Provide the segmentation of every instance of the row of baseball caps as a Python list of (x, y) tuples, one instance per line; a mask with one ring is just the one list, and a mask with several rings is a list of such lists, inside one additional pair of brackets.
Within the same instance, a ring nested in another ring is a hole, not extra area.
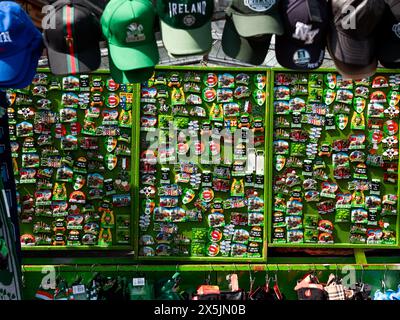
[[(203, 55), (211, 50), (213, 44), (211, 25), (214, 9), (214, 0), (156, 0), (154, 7), (151, 0), (110, 0), (102, 13), (97, 13), (87, 0), (58, 0), (52, 4), (54, 8), (47, 18), (49, 22), (42, 35), (19, 5), (11, 1), (0, 1), (0, 87), (22, 88), (29, 84), (34, 74), (39, 57), (45, 44), (52, 72), (57, 75), (86, 73), (98, 69), (101, 62), (100, 42), (105, 39), (108, 43), (110, 68), (113, 78), (120, 83), (144, 82), (153, 74), (154, 68), (159, 61), (159, 52), (155, 37), (155, 20), (159, 15), (163, 44), (171, 56)], [(358, 79), (369, 77), (376, 71), (378, 60), (385, 68), (400, 68), (400, 0), (233, 0), (226, 10), (226, 21), (222, 38), (222, 49), (228, 56), (249, 64), (258, 65), (263, 64), (269, 49), (272, 35), (276, 35), (275, 51), (278, 62), (284, 67), (297, 70), (311, 70), (322, 66), (327, 48), (338, 70), (345, 78)]]

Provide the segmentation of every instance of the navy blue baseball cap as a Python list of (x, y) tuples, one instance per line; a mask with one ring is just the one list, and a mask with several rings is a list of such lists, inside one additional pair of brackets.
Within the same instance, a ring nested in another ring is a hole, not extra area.
[(377, 39), (378, 43), (377, 47), (378, 53), (377, 53), (379, 62), (386, 68), (400, 68), (400, 0), (385, 0), (386, 4), (387, 4), (384, 16), (378, 28), (378, 35)]
[(315, 69), (321, 66), (324, 59), (327, 33), (329, 25), (329, 7), (326, 1), (314, 0), (282, 0), (281, 5), (283, 15), (282, 19), (285, 33), (276, 37), (276, 57), (278, 62), (284, 67), (297, 70), (310, 70)]
[[(31, 69), (36, 69), (38, 61), (33, 61), (43, 47), (42, 42), (42, 36), (39, 30), (37, 29), (28, 15), (19, 4), (9, 1), (0, 1), (0, 82), (2, 87), (12, 87), (12, 85), (21, 85), (32, 80), (34, 74)], [(32, 78), (28, 78), (32, 73)]]

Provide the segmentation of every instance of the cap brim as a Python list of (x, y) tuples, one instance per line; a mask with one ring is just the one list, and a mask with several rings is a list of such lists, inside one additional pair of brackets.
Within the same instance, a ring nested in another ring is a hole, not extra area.
[(35, 51), (31, 52), (29, 60), (26, 63), (27, 68), (25, 69), (25, 73), (21, 73), (20, 77), (11, 83), (8, 83), (7, 86), (8, 88), (19, 89), (25, 88), (31, 84), (34, 77), (37, 71), (37, 68), (39, 60), (41, 56), (42, 51), (41, 48), (40, 48)]
[(113, 79), (115, 81), (120, 84), (126, 84), (141, 83), (147, 81), (153, 75), (154, 71), (154, 67), (147, 68), (134, 70), (135, 71), (122, 71), (117, 68), (112, 61), (111, 59), (110, 61), (110, 72)]
[(114, 45), (109, 43), (110, 56), (114, 63), (116, 67), (120, 70), (125, 71), (129, 71), (146, 68), (153, 67), (159, 62), (159, 54), (157, 44), (154, 40), (153, 42), (135, 46), (134, 48), (130, 47), (122, 47)]
[(237, 31), (240, 36), (245, 37), (251, 37), (260, 35), (271, 34), (283, 35), (284, 31), (280, 17), (276, 14), (277, 15), (248, 15), (238, 14), (234, 12), (232, 14), (232, 19), (235, 25)]
[(345, 80), (358, 80), (368, 78), (372, 76), (376, 73), (377, 67), (377, 60), (375, 60), (371, 63), (370, 64), (365, 66), (361, 66), (361, 67), (356, 65), (346, 64), (336, 59), (333, 59), (336, 67), (339, 72)]
[(339, 60), (344, 63), (357, 65), (364, 66), (369, 65), (375, 59), (375, 55), (376, 51), (375, 42), (374, 38), (363, 40), (359, 40), (351, 38), (339, 32), (335, 28), (331, 28), (328, 37), (328, 48), (331, 54), (335, 59)]
[(222, 38), (222, 48), (225, 54), (230, 57), (237, 60), (250, 64), (255, 65), (260, 65), (265, 61), (269, 48), (272, 35), (265, 35), (261, 37), (253, 38), (244, 38), (239, 35), (231, 18), (227, 16)]
[(74, 74), (89, 73), (96, 70), (100, 67), (101, 61), (101, 54), (99, 44), (97, 43), (90, 47), (90, 49), (78, 53), (73, 56), (69, 54), (59, 52), (55, 50), (48, 46), (47, 49), (48, 51), (49, 65), (53, 74), (58, 75), (65, 75)]
[(19, 52), (8, 57), (2, 57), (0, 60), (0, 83), (12, 82), (17, 79), (21, 72), (24, 74), (26, 72), (24, 68), (25, 67), (25, 61), (30, 61), (30, 50), (26, 49), (28, 50), (23, 50)]
[(285, 36), (277, 36), (275, 45), (276, 57), (280, 65), (286, 68), (297, 70), (311, 70), (319, 68), (322, 64), (324, 60), (325, 54), (325, 42), (311, 45), (300, 46), (287, 37)]
[(206, 53), (210, 51), (212, 47), (211, 21), (208, 22), (201, 27), (200, 28), (187, 30), (173, 28), (161, 20), (160, 23), (161, 27), (162, 39), (165, 47), (167, 51), (174, 55), (193, 55)]

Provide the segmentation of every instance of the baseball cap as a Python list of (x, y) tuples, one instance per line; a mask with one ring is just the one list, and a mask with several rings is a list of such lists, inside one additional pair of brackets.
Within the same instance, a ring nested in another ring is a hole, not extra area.
[(108, 42), (109, 48), (109, 55), (117, 69), (124, 71), (141, 69), (155, 66), (159, 61), (159, 54), (157, 44), (154, 35), (154, 27), (155, 13), (151, 1), (147, 0), (111, 0), (106, 7), (101, 18), (102, 30)]
[(384, 67), (389, 68), (400, 68), (400, 0), (385, 0), (386, 4), (387, 4), (384, 16), (378, 28), (378, 35), (379, 33), (377, 48), (378, 52), (377, 56), (379, 61)]
[(283, 25), (285, 30), (284, 34), (276, 37), (276, 44), (275, 48), (277, 61), (284, 67), (292, 69), (304, 70), (307, 69), (316, 69), (322, 65), (325, 55), (326, 39), (328, 28), (328, 22), (329, 16), (328, 5), (326, 1), (312, 0), (283, 0), (281, 6), (283, 14)]
[(283, 28), (281, 18), (279, 12), (279, 0), (234, 0), (226, 10), (226, 21), (222, 37), (222, 48), (225, 54), (233, 58), (250, 64), (259, 65), (265, 60), (270, 44), (271, 39), (273, 34), (283, 34)]
[(35, 68), (35, 62), (31, 62), (33, 52), (41, 51), (42, 47), (42, 39), (41, 34), (35, 26), (30, 18), (20, 5), (14, 2), (8, 1), (0, 1), (0, 82), (1, 86), (10, 88), (18, 82), (32, 80), (33, 76), (29, 80), (29, 76), (32, 72), (31, 68)]
[(270, 43), (272, 36), (270, 34), (246, 38), (239, 35), (234, 25), (232, 18), (226, 15), (226, 20), (221, 43), (223, 50), (225, 54), (237, 60), (250, 64), (254, 65), (258, 65), (262, 64), (265, 60), (269, 49)]
[(153, 67), (138, 69), (130, 71), (123, 71), (118, 69), (114, 64), (111, 58), (109, 62), (110, 72), (112, 77), (116, 82), (120, 84), (124, 84), (141, 83), (149, 79), (153, 75), (155, 68)]
[(204, 53), (210, 51), (212, 46), (211, 23), (214, 7), (214, 0), (208, 0), (203, 1), (193, 0), (157, 0), (156, 5), (157, 12), (160, 18), (161, 34), (164, 45), (167, 51), (174, 55), (192, 55)]
[(40, 37), (40, 41), (41, 45), (37, 49), (32, 51), (30, 57), (24, 63), (26, 64), (27, 68), (22, 72), (14, 79), (8, 82), (4, 82), (0, 83), (0, 88), (17, 89), (21, 89), (25, 88), (31, 84), (34, 77), (37, 71), (37, 66), (43, 50), (41, 39)]
[(367, 0), (363, 1), (355, 0), (331, 0), (332, 6), (333, 22), (329, 31), (327, 44), (328, 50), (333, 59), (338, 70), (344, 76), (350, 79), (356, 79), (356, 76), (369, 77), (376, 71), (377, 64), (376, 53), (376, 29), (383, 15), (385, 7), (384, 1), (380, 0)]
[(52, 73), (58, 75), (89, 73), (99, 68), (101, 61), (100, 42), (102, 38), (99, 20), (98, 16), (94, 13), (87, 1), (81, 0), (59, 0), (52, 4), (55, 10), (50, 13), (49, 19), (55, 19), (55, 28), (48, 28), (44, 30), (43, 36), (48, 52), (49, 63)]

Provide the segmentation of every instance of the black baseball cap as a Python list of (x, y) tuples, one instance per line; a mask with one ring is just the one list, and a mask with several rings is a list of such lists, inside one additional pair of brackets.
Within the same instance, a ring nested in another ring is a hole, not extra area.
[(231, 4), (226, 10), (226, 21), (222, 38), (222, 48), (226, 55), (238, 60), (255, 65), (259, 65), (264, 61), (269, 49), (271, 39), (273, 34), (283, 34), (283, 28), (279, 10), (279, 0), (233, 0)]
[(101, 61), (100, 42), (102, 38), (101, 28), (98, 16), (88, 1), (80, 0), (59, 0), (52, 4), (55, 8), (48, 19), (55, 19), (55, 29), (49, 28), (44, 30), (44, 41), (47, 47), (48, 53), (49, 63), (52, 73), (58, 75), (87, 73), (95, 70), (99, 68)]
[(386, 4), (387, 4), (384, 16), (378, 28), (378, 41), (377, 48), (378, 52), (377, 54), (379, 62), (386, 68), (400, 68), (400, 0), (385, 0)]
[(376, 33), (377, 27), (384, 13), (385, 8), (385, 4), (383, 0), (331, 0), (333, 20), (328, 35), (328, 41), (327, 45), (329, 53), (333, 59), (338, 70), (345, 78), (354, 79), (365, 78), (371, 76), (375, 73), (377, 67), (376, 48)]
[(283, 13), (283, 23), (285, 34), (276, 37), (276, 46), (275, 46), (277, 61), (284, 67), (299, 70), (310, 70), (318, 68), (322, 65), (325, 56), (326, 38), (328, 29), (329, 9), (327, 2), (318, 0), (283, 0), (281, 3), (281, 9)]

